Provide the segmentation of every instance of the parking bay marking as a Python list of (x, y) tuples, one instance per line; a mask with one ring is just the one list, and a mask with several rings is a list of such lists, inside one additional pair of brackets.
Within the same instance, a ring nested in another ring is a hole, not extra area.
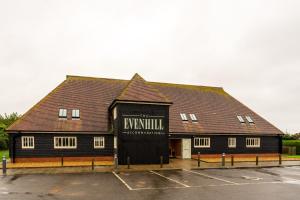
[(133, 190), (134, 189), (130, 187), (121, 177), (114, 172), (111, 172), (126, 186), (129, 190)]
[(185, 169), (182, 170), (192, 173), (197, 174), (201, 176), (207, 177), (213, 179), (225, 182), (236, 185), (238, 185), (238, 183), (237, 183), (223, 179), (215, 177), (208, 175), (202, 173), (189, 170)]
[(163, 175), (151, 170), (150, 172), (164, 178), (168, 180), (172, 181), (185, 187), (192, 187), (190, 186), (185, 184), (173, 179)]

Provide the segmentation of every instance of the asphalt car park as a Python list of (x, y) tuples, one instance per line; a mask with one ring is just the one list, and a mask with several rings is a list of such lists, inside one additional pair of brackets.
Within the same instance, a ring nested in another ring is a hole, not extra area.
[(276, 167), (272, 168), (231, 169), (212, 169), (190, 170), (186, 169), (180, 170), (142, 171), (137, 172), (101, 173), (63, 174), (36, 174), (5, 176), (1, 177), (0, 182), (0, 199), (91, 199), (182, 199), (186, 198), (191, 199), (241, 199), (245, 200), (250, 199), (295, 199), (299, 198), (300, 192), (300, 167)]

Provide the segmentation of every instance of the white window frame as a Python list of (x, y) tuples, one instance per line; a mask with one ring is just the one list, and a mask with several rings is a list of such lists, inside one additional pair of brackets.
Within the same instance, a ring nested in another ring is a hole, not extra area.
[(80, 119), (80, 110), (78, 109), (73, 109), (72, 112), (72, 119)]
[[(98, 137), (94, 137), (94, 149), (104, 149), (105, 147), (105, 137), (103, 136), (96, 136)], [(98, 142), (99, 145), (97, 145)]]
[(59, 110), (59, 118), (63, 119), (67, 118), (67, 109), (61, 108)]
[(114, 107), (113, 112), (113, 119), (115, 120), (117, 117), (117, 109), (118, 108)]
[(181, 119), (183, 121), (188, 121), (187, 115), (184, 113), (180, 113)]
[(194, 140), (194, 147), (197, 148), (210, 148), (210, 138), (208, 137), (195, 137)]
[(192, 122), (197, 122), (198, 120), (195, 114), (190, 114), (190, 119), (191, 117)]
[(255, 138), (246, 138), (246, 147), (249, 148), (259, 148), (261, 145), (261, 139), (257, 137), (253, 137)]
[(236, 138), (234, 137), (229, 137), (228, 140), (228, 148), (236, 148)]
[(249, 116), (245, 116), (246, 120), (251, 124), (255, 124), (254, 123), (253, 119)]
[[(77, 147), (77, 137), (71, 136), (56, 136), (58, 137), (54, 137), (54, 149), (76, 149)], [(62, 145), (58, 145), (58, 142), (57, 144), (56, 140), (60, 140), (60, 141)], [(73, 138), (74, 140), (75, 145), (71, 145)]]
[(240, 123), (245, 123), (245, 122), (244, 118), (240, 115), (237, 116), (237, 117)]
[(34, 144), (34, 136), (23, 136), (21, 137), (22, 149), (34, 149), (35, 145)]

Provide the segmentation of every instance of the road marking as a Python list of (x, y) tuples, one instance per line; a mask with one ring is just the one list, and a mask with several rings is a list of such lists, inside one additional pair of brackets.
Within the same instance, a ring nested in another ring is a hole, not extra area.
[(238, 185), (237, 184), (239, 183), (237, 183), (223, 179), (215, 177), (208, 175), (202, 173), (189, 170), (185, 169), (182, 169), (185, 171), (196, 174), (206, 177), (213, 179), (214, 179), (225, 182), (232, 184)]
[(264, 178), (257, 177), (243, 176), (241, 177), (248, 180), (253, 180), (256, 181), (261, 180)]
[(181, 185), (185, 187), (190, 187), (190, 186), (180, 182), (176, 180), (165, 176), (156, 172), (151, 170), (150, 172), (157, 175), (169, 180)]
[(129, 190), (133, 190), (134, 189), (130, 187), (121, 177), (114, 172), (111, 172), (126, 186)]
[[(272, 182), (267, 182), (245, 183), (229, 184), (218, 184), (216, 185), (214, 184), (207, 185), (191, 186), (187, 188), (201, 188), (214, 187), (218, 187), (235, 186), (241, 186), (252, 185), (269, 184), (283, 184), (286, 182), (274, 181)], [(146, 190), (156, 190), (173, 189), (185, 189), (188, 187), (157, 187), (149, 187), (145, 188), (136, 188), (132, 189), (133, 191)]]

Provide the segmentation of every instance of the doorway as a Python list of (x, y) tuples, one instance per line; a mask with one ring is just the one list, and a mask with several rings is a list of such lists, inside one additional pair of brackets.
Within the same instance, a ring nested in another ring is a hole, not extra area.
[(182, 150), (180, 149), (182, 149), (181, 145), (182, 147), (182, 143), (181, 139), (170, 139), (169, 142), (169, 157), (172, 158), (181, 158), (182, 156)]

